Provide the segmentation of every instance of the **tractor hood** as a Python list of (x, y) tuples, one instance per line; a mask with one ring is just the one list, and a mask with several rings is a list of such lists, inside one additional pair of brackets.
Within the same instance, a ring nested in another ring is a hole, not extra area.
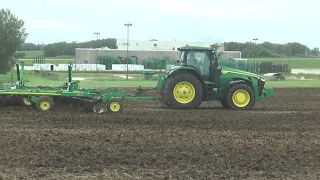
[(265, 79), (261, 76), (250, 72), (237, 69), (224, 66), (221, 66), (221, 73), (222, 75), (229, 74), (229, 73), (232, 74), (245, 75), (243, 76), (255, 77), (255, 78), (264, 80)]

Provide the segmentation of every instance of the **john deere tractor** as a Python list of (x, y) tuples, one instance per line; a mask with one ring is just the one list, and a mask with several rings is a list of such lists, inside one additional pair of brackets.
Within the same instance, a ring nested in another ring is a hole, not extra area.
[(265, 96), (273, 96), (274, 92), (272, 88), (268, 89), (265, 88), (265, 79), (262, 77), (256, 74), (228, 67), (219, 66), (220, 55), (216, 49), (201, 47), (186, 46), (177, 49), (181, 52), (180, 60), (177, 61), (177, 65), (166, 72), (165, 76), (160, 77), (157, 87), (157, 90), (161, 95), (165, 104), (170, 108), (179, 109), (188, 109), (196, 108), (200, 105), (202, 101), (219, 101), (223, 107), (231, 109), (250, 109), (254, 106), (255, 102), (264, 99)]

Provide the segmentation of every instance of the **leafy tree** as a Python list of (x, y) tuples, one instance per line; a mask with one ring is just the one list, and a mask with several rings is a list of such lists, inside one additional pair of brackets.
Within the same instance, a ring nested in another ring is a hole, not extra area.
[(26, 53), (22, 52), (18, 52), (14, 54), (13, 57), (16, 58), (21, 58), (21, 59), (25, 57), (26, 55)]
[(15, 62), (14, 57), (17, 50), (24, 42), (27, 36), (27, 33), (25, 33), (24, 22), (11, 13), (10, 10), (6, 9), (1, 9), (0, 12), (0, 73), (3, 74), (7, 73), (11, 69)]
[(35, 45), (37, 44), (31, 43), (24, 43), (21, 48), (18, 49), (18, 51), (40, 51), (41, 49), (41, 45), (39, 44)]
[(244, 58), (263, 57), (282, 57), (287, 56), (305, 57), (307, 53), (313, 55), (317, 53), (314, 51), (310, 51), (310, 49), (304, 45), (297, 43), (277, 44), (269, 42), (264, 42), (261, 44), (257, 44), (257, 45), (253, 42), (240, 43), (238, 42), (225, 42), (224, 45), (226, 51), (241, 51), (242, 53), (242, 57)]
[(75, 54), (75, 49), (78, 48), (96, 48), (107, 47), (111, 49), (115, 49), (117, 48), (116, 39), (110, 38), (108, 39), (103, 39), (90, 41), (86, 42), (78, 43), (74, 42), (70, 43), (62, 42), (50, 44), (47, 44), (47, 45), (43, 47), (43, 52), (46, 57), (54, 57), (63, 55), (67, 55), (74, 56)]

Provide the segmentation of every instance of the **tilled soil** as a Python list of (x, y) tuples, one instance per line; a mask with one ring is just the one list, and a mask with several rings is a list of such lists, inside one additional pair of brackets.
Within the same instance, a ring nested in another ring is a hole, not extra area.
[(15, 106), (7, 107), (0, 107), (0, 149), (0, 179), (139, 179), (282, 179), (286, 178), (299, 179), (320, 179), (320, 89), (300, 88), (294, 89), (276, 89), (275, 97), (269, 97), (258, 103), (251, 111), (239, 111), (225, 110), (217, 103), (203, 103), (199, 109), (193, 110), (173, 110), (164, 108), (161, 104), (141, 102), (135, 102), (127, 103), (122, 114), (108, 114), (78, 113), (76, 108), (68, 108), (68, 106), (61, 106), (49, 113), (40, 113), (31, 108)]

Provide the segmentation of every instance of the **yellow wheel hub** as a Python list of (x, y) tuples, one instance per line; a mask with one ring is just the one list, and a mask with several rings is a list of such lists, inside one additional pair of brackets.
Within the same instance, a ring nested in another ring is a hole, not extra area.
[(31, 104), (31, 103), (25, 96), (23, 99), (23, 103), (26, 105), (30, 106)]
[(45, 101), (41, 101), (40, 104), (40, 108), (43, 110), (48, 110), (49, 109), (51, 105), (49, 101), (43, 100)]
[(234, 104), (238, 107), (244, 107), (248, 105), (250, 101), (250, 95), (247, 90), (242, 89), (238, 89), (240, 90), (235, 91), (232, 97), (232, 100)]
[(116, 112), (120, 110), (121, 106), (119, 102), (114, 102), (110, 103), (110, 110), (114, 112)]
[(193, 100), (195, 96), (195, 89), (193, 85), (191, 83), (187, 82), (184, 81), (177, 84), (174, 88), (173, 93), (174, 97), (179, 103), (184, 104), (190, 103)]

